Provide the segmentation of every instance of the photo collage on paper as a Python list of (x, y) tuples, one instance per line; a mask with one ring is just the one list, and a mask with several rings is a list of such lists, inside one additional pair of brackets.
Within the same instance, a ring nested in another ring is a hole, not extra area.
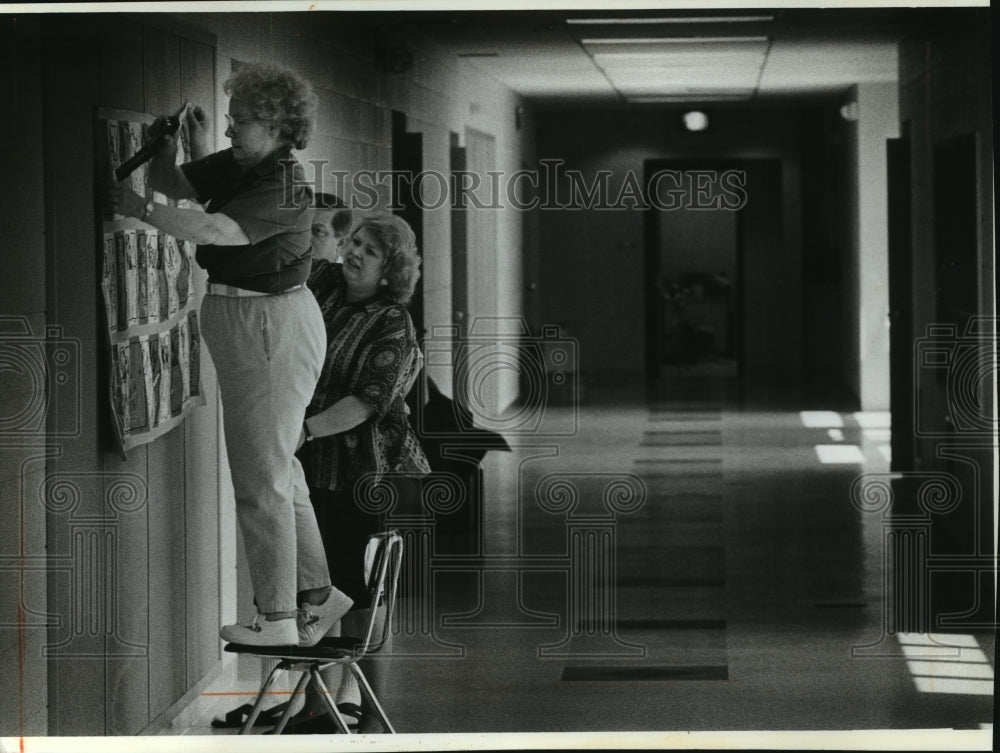
[[(200, 334), (194, 294), (192, 260), (195, 246), (133, 219), (115, 215), (102, 218), (102, 290), (111, 349), (111, 376), (110, 393), (116, 428), (123, 450), (149, 441), (173, 427), (190, 408), (204, 403), (200, 386)], [(102, 142), (102, 175), (114, 182), (114, 169), (134, 155), (147, 141), (152, 117), (136, 115), (137, 119), (99, 118), (98, 137)], [(124, 179), (138, 195), (165, 206), (186, 206), (188, 202), (172, 200), (149, 187), (147, 162)], [(186, 134), (183, 128), (178, 133), (178, 164), (186, 160), (188, 152)]]

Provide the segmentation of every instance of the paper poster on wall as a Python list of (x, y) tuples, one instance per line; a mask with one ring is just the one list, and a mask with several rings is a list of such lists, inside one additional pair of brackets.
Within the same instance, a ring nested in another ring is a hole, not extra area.
[[(103, 215), (98, 207), (100, 232), (101, 290), (110, 355), (109, 394), (115, 434), (123, 455), (132, 448), (150, 442), (178, 425), (191, 410), (205, 403), (200, 380), (200, 337), (193, 284), (193, 244), (181, 241), (133, 218)], [(154, 117), (150, 114), (100, 108), (96, 113), (96, 174), (105, 185), (113, 180), (114, 169), (135, 154), (146, 142)], [(148, 163), (135, 170), (127, 179), (131, 188), (147, 199), (168, 206), (186, 206), (186, 200), (174, 201), (153, 190), (148, 182)], [(188, 159), (188, 142), (183, 125), (179, 132), (178, 165)]]

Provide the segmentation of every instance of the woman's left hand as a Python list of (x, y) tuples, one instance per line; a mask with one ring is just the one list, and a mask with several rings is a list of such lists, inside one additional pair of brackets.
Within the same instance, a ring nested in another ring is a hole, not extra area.
[(110, 212), (129, 217), (140, 217), (143, 213), (146, 201), (133, 190), (127, 181), (119, 183), (112, 183), (109, 187), (107, 193), (107, 207)]

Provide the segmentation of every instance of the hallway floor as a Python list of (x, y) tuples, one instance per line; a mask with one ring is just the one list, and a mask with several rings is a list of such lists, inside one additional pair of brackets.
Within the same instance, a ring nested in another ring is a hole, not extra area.
[[(887, 634), (884, 623), (883, 525), (880, 513), (863, 511), (851, 501), (851, 483), (862, 473), (888, 473), (888, 415), (853, 413), (834, 397), (759, 390), (749, 397), (731, 378), (679, 371), (655, 386), (591, 387), (578, 413), (567, 407), (547, 408), (542, 424), (573, 436), (513, 436), (514, 452), (489, 452), (484, 463), (482, 540), (435, 531), (426, 551), (433, 580), (401, 603), (390, 684), (380, 695), (399, 733), (482, 732), (952, 729), (981, 731), (986, 745), (993, 718), (994, 637), (989, 631), (938, 636)], [(210, 717), (247, 700), (259, 677), (256, 666), (241, 666), (236, 681), (217, 682), (161, 734), (211, 734)]]

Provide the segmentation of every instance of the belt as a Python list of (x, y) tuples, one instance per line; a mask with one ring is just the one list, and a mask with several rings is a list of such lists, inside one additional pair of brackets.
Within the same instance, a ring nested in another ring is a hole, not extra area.
[(304, 287), (302, 283), (286, 289), (277, 293), (269, 293), (249, 290), (217, 283), (209, 283), (207, 287), (207, 294), (232, 297), (253, 297), (262, 296), (279, 295), (297, 290)]

